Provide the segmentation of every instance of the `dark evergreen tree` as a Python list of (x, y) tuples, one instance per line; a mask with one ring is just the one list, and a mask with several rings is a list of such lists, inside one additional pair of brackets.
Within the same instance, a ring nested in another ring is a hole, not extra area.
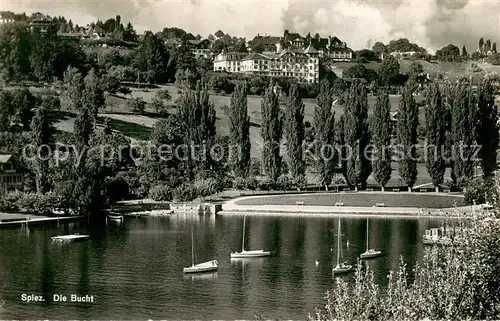
[(377, 101), (371, 123), (371, 132), (373, 140), (374, 148), (373, 162), (372, 163), (375, 180), (381, 185), (383, 192), (391, 176), (392, 171), (391, 162), (392, 158), (391, 149), (391, 135), (392, 129), (390, 111), (390, 104), (388, 92), (380, 88), (377, 94)]
[(461, 55), (465, 57), (468, 56), (468, 55), (465, 45), (463, 45)]
[(262, 125), (261, 124), (262, 149), (262, 160), (264, 172), (272, 182), (276, 183), (281, 173), (281, 166), (282, 159), (280, 155), (280, 143), (282, 138), (283, 128), (283, 120), (277, 95), (273, 91), (273, 85), (272, 82), (266, 90), (261, 103)]
[(231, 150), (233, 159), (231, 159), (233, 170), (236, 177), (247, 177), (250, 167), (250, 153), (251, 145), (249, 129), (250, 125), (250, 118), (248, 115), (248, 106), (247, 97), (248, 87), (246, 82), (241, 83), (237, 83), (234, 91), (231, 97), (230, 106), (226, 109), (226, 113), (229, 119), (229, 133)]
[(429, 85), (426, 95), (427, 103), (425, 110), (426, 138), (426, 166), (437, 192), (439, 191), (439, 187), (443, 184), (446, 165), (444, 156), (446, 139), (446, 112), (440, 87), (437, 83)]
[(483, 80), (479, 86), (478, 91), (477, 111), (476, 118), (476, 136), (477, 142), (480, 147), (479, 155), (481, 159), (481, 165), (483, 172), (483, 176), (486, 178), (492, 177), (496, 168), (497, 156), (497, 151), (499, 140), (498, 108), (495, 102), (495, 89), (492, 83), (487, 80)]
[(34, 167), (36, 188), (38, 193), (45, 194), (49, 189), (49, 181), (48, 177), (49, 167), (49, 160), (51, 155), (52, 147), (51, 149), (54, 130), (49, 113), (50, 113), (51, 108), (44, 99), (36, 110), (36, 112), (31, 122), (31, 135), (32, 143), (36, 150), (33, 167)]
[(397, 127), (397, 137), (399, 150), (398, 153), (398, 171), (401, 178), (408, 187), (410, 191), (416, 181), (417, 175), (417, 155), (416, 150), (418, 118), (418, 108), (413, 97), (413, 87), (411, 84), (407, 84), (403, 89), (399, 107)]
[(183, 134), (185, 132), (184, 141), (185, 146), (190, 146), (191, 150), (186, 156), (186, 174), (192, 179), (198, 169), (208, 169), (212, 167), (213, 163), (209, 152), (215, 139), (216, 131), (215, 123), (216, 117), (214, 105), (209, 99), (208, 87), (205, 83), (199, 82), (194, 90), (188, 89), (184, 90), (178, 101), (178, 107), (177, 116), (181, 126)]
[(453, 100), (451, 114), (452, 135), (453, 147), (452, 151), (453, 165), (453, 172), (459, 184), (463, 186), (473, 175), (474, 165), (472, 159), (474, 151), (473, 145), (475, 141), (474, 134), (475, 128), (474, 124), (475, 120), (474, 99), (470, 85), (463, 83), (458, 83), (453, 90)]
[(363, 80), (355, 79), (349, 88), (344, 110), (344, 132), (345, 146), (350, 152), (350, 156), (347, 162), (347, 168), (346, 173), (350, 184), (357, 190), (359, 186), (366, 187), (366, 182), (371, 172), (371, 163), (367, 148), (370, 138), (368, 127), (368, 108), (366, 82)]
[(284, 133), (286, 138), (287, 154), (289, 169), (292, 179), (298, 179), (305, 174), (305, 164), (303, 154), (303, 144), (305, 135), (304, 122), (304, 106), (300, 94), (296, 85), (292, 85), (289, 91), (285, 108), (284, 125)]
[(99, 110), (105, 106), (105, 100), (103, 88), (103, 85), (100, 78), (95, 73), (93, 68), (87, 75), (84, 79), (84, 90), (82, 98), (83, 98), (83, 103), (90, 113), (95, 123), (97, 121), (97, 117)]
[(335, 113), (332, 107), (334, 100), (334, 92), (328, 81), (322, 81), (319, 93), (317, 97), (317, 105), (314, 112), (314, 116), (313, 125), (315, 129), (314, 149), (315, 157), (315, 167), (318, 174), (319, 181), (321, 186), (325, 186), (326, 191), (332, 180), (335, 171), (335, 167), (338, 159), (338, 155), (336, 155), (335, 140)]

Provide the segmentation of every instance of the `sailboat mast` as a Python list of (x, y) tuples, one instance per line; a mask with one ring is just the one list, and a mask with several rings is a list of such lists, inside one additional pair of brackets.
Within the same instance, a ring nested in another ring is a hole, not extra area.
[(341, 241), (340, 237), (341, 229), (341, 224), (340, 219), (339, 217), (338, 226), (338, 238), (337, 245), (338, 243), (337, 255), (337, 266), (339, 265), (340, 261), (340, 251), (341, 247), (340, 243)]
[(369, 242), (368, 244), (369, 240), (368, 232), (369, 230), (369, 221), (367, 218), (367, 222), (366, 237), (366, 251), (368, 251), (369, 247)]
[(193, 230), (191, 230), (192, 246), (192, 266), (194, 266), (194, 237)]
[(242, 252), (244, 251), (245, 245), (245, 233), (246, 219), (246, 215), (244, 218), (243, 226), (242, 241)]

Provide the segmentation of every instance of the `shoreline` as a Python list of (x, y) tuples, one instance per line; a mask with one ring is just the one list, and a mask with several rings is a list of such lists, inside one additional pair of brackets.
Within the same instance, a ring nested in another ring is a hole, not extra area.
[(39, 225), (51, 223), (57, 223), (61, 222), (64, 223), (76, 221), (86, 218), (83, 216), (74, 216), (54, 217), (50, 217), (42, 216), (38, 217), (34, 216), (26, 216), (25, 218), (7, 219), (0, 220), (0, 228), (3, 227), (21, 226)]
[[(329, 205), (325, 206), (317, 205), (304, 205), (304, 202), (298, 202), (294, 205), (270, 205), (264, 204), (254, 205), (239, 204), (244, 200), (254, 198), (256, 199), (261, 198), (265, 204), (265, 198), (274, 196), (261, 195), (263, 196), (246, 196), (233, 199), (222, 204), (222, 210), (216, 215), (241, 215), (264, 216), (279, 216), (283, 217), (290, 216), (313, 217), (369, 217), (392, 218), (433, 218), (468, 219), (472, 218), (472, 213), (483, 211), (483, 206), (481, 205), (440, 208), (414, 207), (385, 206), (382, 202), (381, 206), (376, 205), (370, 206), (346, 206), (342, 205), (338, 206)], [(351, 194), (376, 194), (381, 195), (396, 194), (401, 195), (401, 193), (393, 192), (355, 192)], [(463, 198), (463, 195), (443, 193), (433, 193), (433, 195), (456, 198)], [(315, 194), (283, 194), (291, 197), (310, 196)], [(412, 194), (423, 195), (419, 193), (407, 193)], [(332, 195), (338, 194), (333, 191)]]

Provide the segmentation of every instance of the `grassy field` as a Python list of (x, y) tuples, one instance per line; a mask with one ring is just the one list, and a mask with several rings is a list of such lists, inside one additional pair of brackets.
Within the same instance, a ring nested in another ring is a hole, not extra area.
[(326, 194), (294, 195), (282, 195), (259, 197), (252, 197), (236, 201), (236, 205), (296, 205), (296, 202), (304, 202), (304, 205), (313, 204), (316, 206), (335, 206), (336, 202), (341, 202), (348, 207), (353, 206), (372, 207), (379, 203), (383, 203), (388, 207), (404, 207), (427, 208), (451, 208), (455, 206), (463, 206), (464, 202), (463, 198), (454, 196), (441, 195), (394, 193), (348, 193), (338, 194), (324, 193)]

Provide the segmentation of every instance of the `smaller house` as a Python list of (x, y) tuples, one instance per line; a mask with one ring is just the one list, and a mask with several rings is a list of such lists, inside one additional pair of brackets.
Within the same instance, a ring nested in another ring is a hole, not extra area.
[(210, 49), (212, 44), (208, 39), (204, 39), (202, 40), (188, 40), (187, 43), (188, 46), (196, 59), (201, 58), (212, 58), (212, 54)]
[(19, 162), (15, 156), (8, 154), (0, 154), (0, 188), (7, 190), (20, 190), (23, 188), (24, 180), (24, 174), (26, 171), (25, 167)]
[(11, 23), (15, 22), (15, 15), (13, 12), (5, 11), (1, 11), (0, 14), (0, 24), (4, 24)]
[(181, 46), (181, 42), (179, 40), (175, 39), (166, 39), (165, 41), (165, 45), (169, 48), (177, 48)]

